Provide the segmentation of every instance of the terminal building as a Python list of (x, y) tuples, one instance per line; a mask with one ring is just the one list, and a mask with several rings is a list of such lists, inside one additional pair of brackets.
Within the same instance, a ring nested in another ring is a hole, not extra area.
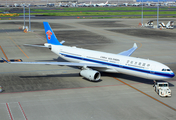
[[(108, 1), (108, 3), (114, 4), (113, 3), (117, 4), (128, 3), (128, 4), (130, 3), (134, 3), (138, 2), (139, 3), (143, 1), (144, 2), (158, 2), (158, 0), (1, 0), (0, 3), (1, 7), (2, 5), (7, 6), (11, 6), (9, 5), (13, 6), (12, 5), (16, 7), (17, 6), (19, 6), (23, 4), (38, 5), (44, 5), (46, 6), (48, 4), (52, 4), (67, 3), (89, 3), (91, 2), (93, 4), (100, 3), (104, 3)], [(175, 3), (176, 0), (159, 0), (159, 2), (170, 2)]]
[(84, 3), (82, 2), (87, 3), (91, 3), (89, 2), (96, 3), (104, 3), (108, 1), (110, 3), (117, 3), (121, 2), (119, 3), (128, 2), (136, 2), (136, 0), (1, 0), (0, 3), (0, 5), (4, 5), (17, 4), (25, 3), (27, 4), (31, 3), (29, 4), (41, 4), (56, 3), (70, 3), (68, 2), (77, 3)]

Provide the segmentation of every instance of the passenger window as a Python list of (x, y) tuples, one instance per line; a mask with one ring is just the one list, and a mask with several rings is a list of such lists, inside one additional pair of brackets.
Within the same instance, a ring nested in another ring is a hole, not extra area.
[(147, 67), (151, 66), (149, 65), (151, 64), (147, 64)]
[(131, 61), (131, 64), (133, 64), (133, 61)]
[(138, 65), (141, 65), (141, 63), (140, 61)]
[(145, 66), (145, 64), (144, 62), (142, 66)]
[(135, 65), (137, 65), (137, 62), (135, 62)]

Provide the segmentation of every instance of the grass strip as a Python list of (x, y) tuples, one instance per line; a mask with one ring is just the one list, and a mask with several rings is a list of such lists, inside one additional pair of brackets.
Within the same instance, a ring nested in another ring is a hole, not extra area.
[[(53, 16), (100, 16), (107, 15), (105, 16), (110, 15), (141, 15), (141, 12), (63, 12), (65, 13), (61, 12), (56, 12), (58, 13), (54, 12), (56, 13), (31, 13), (31, 15), (38, 15)], [(176, 11), (161, 11), (159, 12), (160, 16), (161, 14), (164, 15), (176, 14)], [(155, 15), (158, 13), (155, 11), (151, 12), (143, 12), (144, 16), (147, 15)], [(25, 14), (28, 15), (28, 13)]]
[[(124, 11), (129, 10), (127, 11), (132, 10), (141, 10), (141, 7), (76, 7), (72, 8), (70, 7), (71, 8), (67, 8), (63, 7), (65, 8), (54, 8), (49, 10), (41, 9), (31, 9), (32, 11), (39, 12), (45, 12), (54, 11), (52, 12), (57, 11), (110, 11), (117, 10), (121, 11), (122, 10)], [(143, 10), (157, 10), (157, 9), (156, 7), (152, 7), (150, 8), (144, 7)], [(171, 8), (168, 7), (164, 7), (160, 8), (160, 10), (167, 10)], [(176, 7), (172, 7), (172, 8), (176, 8)]]

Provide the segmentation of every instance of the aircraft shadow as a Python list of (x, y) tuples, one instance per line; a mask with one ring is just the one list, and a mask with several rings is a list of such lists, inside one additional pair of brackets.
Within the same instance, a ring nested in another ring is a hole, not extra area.
[[(119, 78), (126, 79), (132, 81), (138, 82), (146, 84), (153, 85), (154, 81), (153, 83), (153, 80), (141, 78), (139, 77), (132, 76), (119, 73), (109, 73), (101, 72), (101, 76), (110, 76)], [(78, 77), (79, 75), (80, 74), (75, 74), (76, 75), (74, 76), (74, 74), (59, 74), (61, 75), (47, 75), (47, 77), (74, 77)], [(57, 58), (53, 58), (53, 60), (36, 60), (39, 61), (49, 61), (47, 62), (51, 61), (62, 62), (67, 62), (67, 61), (59, 57)], [(169, 86), (171, 87), (175, 86), (173, 84), (168, 81), (169, 82)], [(158, 80), (158, 82), (167, 82), (167, 79), (166, 81), (164, 80)], [(96, 82), (100, 82), (103, 80), (101, 79), (98, 81), (94, 81)], [(77, 69), (79, 68), (77, 67), (71, 67)], [(86, 79), (84, 78), (82, 78), (85, 80), (90, 81)], [(27, 76), (30, 77), (32, 76)], [(39, 75), (38, 77), (40, 77)]]
[(54, 58), (51, 60), (35, 60), (38, 62), (42, 62), (40, 61), (45, 62), (69, 62), (59, 57), (58, 58)]
[[(142, 83), (146, 84), (153, 85), (153, 80), (146, 79), (132, 76), (128, 75), (126, 75), (118, 73), (119, 74), (115, 73), (101, 73), (102, 77), (104, 76), (108, 76), (115, 77), (121, 79), (125, 79), (131, 81)], [(58, 74), (52, 75), (54, 74), (50, 75), (43, 75), (27, 76), (19, 76), (19, 77), (24, 79), (37, 78), (35, 79), (46, 78), (61, 77), (71, 77), (69, 78), (74, 77), (82, 77), (78, 75), (80, 74), (78, 73), (71, 73), (65, 74), (65, 73), (63, 74)], [(103, 79), (101, 79), (98, 81), (91, 81), (83, 77), (82, 78), (82, 79), (87, 81), (97, 83), (103, 81)], [(169, 86), (171, 87), (175, 86), (173, 84), (169, 82)], [(163, 80), (159, 80), (159, 82), (166, 82)]]
[(46, 77), (44, 78), (57, 77), (79, 77), (79, 74), (77, 73), (70, 73), (66, 74), (58, 74), (52, 75), (54, 74), (50, 75), (42, 75), (28, 76), (18, 76), (21, 78), (41, 78)]
[(61, 77), (72, 77), (70, 78), (75, 77), (82, 77), (83, 80), (91, 82), (97, 83), (102, 81), (102, 79), (101, 79), (97, 81), (91, 81), (81, 76), (79, 76), (79, 73), (70, 73), (66, 74), (60, 74), (52, 75), (54, 74), (50, 75), (42, 75), (28, 76), (19, 76), (20, 78), (25, 79), (30, 79), (37, 78), (35, 79), (46, 78), (52, 78), (50, 77), (54, 78), (52, 77), (58, 77), (56, 78)]
[[(119, 73), (103, 73), (100, 75), (105, 76), (110, 76), (122, 79), (126, 79), (131, 81), (138, 82), (146, 84), (153, 85), (154, 81), (153, 83), (153, 80), (142, 78), (129, 75), (127, 75)], [(158, 82), (168, 82), (170, 87), (173, 87), (175, 85), (173, 84), (166, 80), (167, 81), (163, 80), (158, 80)]]

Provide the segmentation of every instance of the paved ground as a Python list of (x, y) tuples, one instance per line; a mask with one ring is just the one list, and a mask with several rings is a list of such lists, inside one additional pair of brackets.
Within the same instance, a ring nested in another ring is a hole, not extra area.
[[(160, 98), (154, 91), (152, 85), (152, 80), (144, 79), (126, 75), (118, 74), (110, 74), (102, 73), (101, 82), (90, 82), (78, 75), (79, 69), (68, 67), (37, 65), (15, 65), (3, 63), (0, 63), (0, 85), (3, 86), (3, 93), (0, 94), (0, 113), (1, 119), (9, 120), (46, 120), (50, 119), (57, 120), (86, 120), (90, 119), (97, 120), (115, 120), (119, 119), (128, 120), (146, 120), (150, 119), (157, 120), (164, 120), (166, 119), (175, 120), (176, 106), (176, 82), (175, 77), (169, 80), (172, 92), (172, 98)], [(134, 42), (136, 42), (139, 48), (132, 56), (152, 59), (167, 64), (176, 74), (175, 50), (176, 52), (175, 44), (176, 46), (175, 37), (176, 29), (172, 30), (158, 30), (138, 27), (139, 19), (106, 19), (102, 20), (98, 19), (88, 19), (50, 20), (46, 19), (50, 24), (59, 40), (66, 40), (65, 45), (71, 45), (84, 48), (114, 53), (118, 53), (131, 48)], [(36, 48), (25, 46), (23, 44), (42, 44), (46, 42), (43, 26), (41, 20), (32, 20), (32, 32), (24, 33), (18, 28), (23, 25), (23, 21), (18, 20), (14, 21), (2, 21), (0, 23), (0, 39), (2, 48), (9, 59), (21, 59), (24, 61), (63, 61), (48, 49), (42, 48)], [(3, 53), (0, 51), (0, 56), (4, 57)], [(147, 18), (144, 22), (148, 22)], [(167, 19), (163, 19), (164, 23)]]

